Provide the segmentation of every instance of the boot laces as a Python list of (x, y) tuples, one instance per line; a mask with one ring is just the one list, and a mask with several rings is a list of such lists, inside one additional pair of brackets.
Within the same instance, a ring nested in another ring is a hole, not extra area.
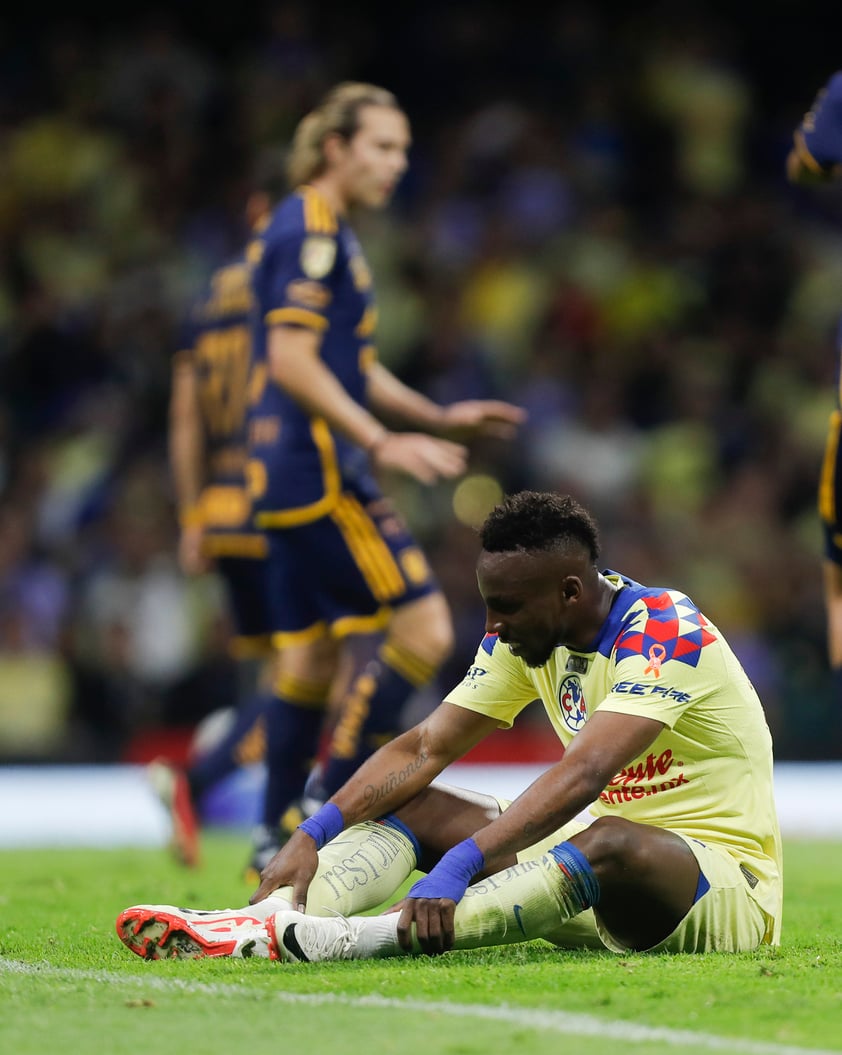
[[(316, 918), (295, 924), (299, 942), (312, 960), (350, 959), (355, 947), (355, 936), (350, 920), (338, 913), (335, 918)], [(300, 928), (305, 928), (302, 935)]]

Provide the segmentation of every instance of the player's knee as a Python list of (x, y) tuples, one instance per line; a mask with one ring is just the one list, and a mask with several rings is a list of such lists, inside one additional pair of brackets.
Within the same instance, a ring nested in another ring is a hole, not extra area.
[(335, 674), (338, 664), (339, 655), (337, 642), (326, 635), (304, 645), (281, 647), (277, 654), (275, 670), (277, 677), (287, 676), (308, 682), (320, 682), (329, 683)]
[(424, 658), (432, 665), (439, 666), (445, 662), (451, 655), (455, 646), (455, 639), (452, 626), (448, 621), (446, 625), (442, 623), (427, 627), (424, 634), (414, 640), (414, 647), (419, 654), (423, 654)]
[(605, 876), (613, 871), (621, 874), (624, 870), (638, 866), (636, 859), (641, 850), (641, 842), (639, 836), (641, 826), (618, 817), (602, 817), (597, 819), (585, 829), (571, 838), (571, 842), (584, 854), (595, 873)]
[(406, 649), (414, 653), (431, 665), (440, 666), (452, 653), (455, 646), (455, 634), (450, 608), (442, 594), (436, 592), (396, 612), (389, 629), (389, 638)]

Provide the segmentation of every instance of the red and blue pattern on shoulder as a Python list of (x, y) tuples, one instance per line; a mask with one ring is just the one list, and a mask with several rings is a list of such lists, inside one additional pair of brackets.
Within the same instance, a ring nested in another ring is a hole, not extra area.
[(647, 657), (659, 670), (661, 663), (674, 659), (694, 667), (698, 665), (702, 649), (719, 639), (709, 628), (709, 622), (693, 602), (681, 593), (663, 590), (644, 593), (640, 598), (645, 608), (618, 634), (614, 648), (617, 661), (637, 655)]
[(497, 633), (487, 633), (481, 641), (481, 647), (487, 654), (491, 655), (498, 640), (499, 636)]

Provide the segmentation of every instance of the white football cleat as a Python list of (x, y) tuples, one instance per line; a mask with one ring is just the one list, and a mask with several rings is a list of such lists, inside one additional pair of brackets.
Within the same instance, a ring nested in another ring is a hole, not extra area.
[(271, 957), (290, 962), (321, 962), (361, 958), (358, 949), (359, 932), (365, 921), (364, 917), (347, 918), (340, 915), (329, 917), (318, 917), (291, 910), (282, 910), (267, 918), (265, 926), (272, 946)]
[(190, 959), (214, 956), (242, 958), (273, 958), (270, 938), (265, 925), (266, 917), (288, 902), (280, 898), (269, 898), (253, 907), (212, 911), (201, 911), (166, 905), (134, 905), (120, 913), (116, 921), (116, 930), (119, 938), (133, 952), (140, 957), (153, 960), (169, 958)]

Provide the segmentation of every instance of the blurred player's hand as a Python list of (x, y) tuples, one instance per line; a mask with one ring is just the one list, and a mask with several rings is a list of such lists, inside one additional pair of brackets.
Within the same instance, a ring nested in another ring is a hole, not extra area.
[(467, 470), (468, 451), (463, 445), (444, 439), (414, 432), (399, 433), (387, 432), (370, 451), (372, 462), (378, 469), (406, 474), (425, 484), (433, 484), (442, 479), (448, 479), (460, 476)]
[(308, 889), (318, 867), (318, 856), (313, 839), (304, 832), (296, 830), (287, 842), (269, 862), (260, 873), (261, 880), (259, 886), (249, 900), (249, 905), (254, 905), (263, 900), (280, 887), (292, 887), (292, 906), (302, 913), (305, 909)]
[(201, 550), (204, 536), (204, 529), (200, 526), (183, 527), (180, 535), (178, 549), (178, 562), (183, 573), (188, 576), (198, 576), (204, 574), (210, 569), (211, 563)]
[(476, 436), (509, 439), (513, 438), (519, 426), (525, 422), (527, 414), (524, 408), (499, 400), (466, 400), (456, 402), (444, 407), (443, 433), (454, 439), (466, 439)]

